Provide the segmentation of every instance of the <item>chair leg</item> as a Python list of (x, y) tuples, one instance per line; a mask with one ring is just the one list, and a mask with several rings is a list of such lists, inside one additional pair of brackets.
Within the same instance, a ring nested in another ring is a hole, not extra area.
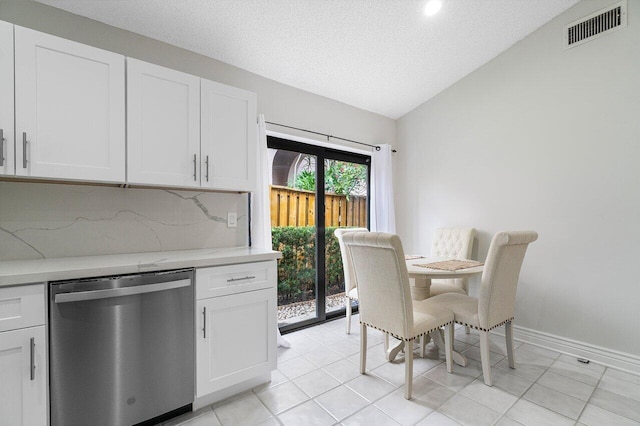
[(361, 330), (360, 343), (360, 373), (365, 375), (366, 366), (366, 362), (367, 340), (367, 326), (361, 322), (360, 326)]
[(487, 386), (492, 386), (491, 365), (490, 361), (489, 344), (489, 331), (480, 331), (480, 340), (481, 360), (483, 373), (484, 377), (484, 381)]
[(452, 347), (453, 343), (453, 330), (454, 324), (449, 324), (445, 326), (444, 338), (445, 336), (445, 352), (446, 364), (447, 372), (452, 373), (453, 371), (453, 365), (452, 361), (453, 353)]
[(387, 333), (385, 333), (384, 338), (384, 342), (383, 347), (386, 354), (389, 348), (389, 334)]
[[(462, 288), (467, 296), (468, 294), (469, 296), (469, 279), (467, 278), (462, 278), (461, 282), (462, 284)], [(469, 326), (465, 326), (465, 334), (469, 335), (471, 330)]]
[(405, 395), (405, 399), (411, 399), (412, 391), (412, 385), (413, 363), (413, 345), (411, 341), (405, 341)]
[(425, 348), (426, 342), (425, 344), (426, 336), (424, 333), (423, 335), (421, 335), (419, 340), (420, 350), (420, 357), (423, 358), (425, 357)]
[(513, 331), (512, 327), (513, 325), (511, 321), (510, 321), (505, 324), (505, 330), (506, 344), (507, 352), (509, 367), (515, 370), (515, 363), (513, 345)]
[(351, 322), (352, 311), (351, 304), (351, 300), (349, 297), (345, 297), (346, 301), (346, 320), (347, 324), (346, 325), (346, 334), (350, 334)]

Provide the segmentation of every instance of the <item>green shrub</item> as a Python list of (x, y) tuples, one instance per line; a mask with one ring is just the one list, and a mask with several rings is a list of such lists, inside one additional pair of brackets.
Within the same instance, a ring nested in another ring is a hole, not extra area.
[[(272, 227), (272, 246), (274, 250), (281, 251), (283, 255), (278, 264), (278, 299), (280, 305), (307, 300), (314, 299), (315, 291), (316, 260), (315, 251), (316, 244), (315, 227)], [(326, 294), (331, 295), (344, 292), (344, 277), (339, 244), (334, 234), (335, 227), (327, 227), (325, 231), (325, 247), (326, 267), (325, 274)]]
[(336, 227), (326, 227), (325, 242), (326, 249), (325, 254), (325, 261), (326, 265), (325, 272), (326, 295), (332, 295), (344, 292), (345, 287), (343, 266), (339, 243), (334, 234)]

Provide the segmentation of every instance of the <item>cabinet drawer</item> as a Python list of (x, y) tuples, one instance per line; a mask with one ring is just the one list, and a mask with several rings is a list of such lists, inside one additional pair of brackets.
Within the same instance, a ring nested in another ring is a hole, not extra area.
[(45, 324), (45, 298), (44, 294), (45, 288), (44, 284), (34, 284), (25, 286), (5, 287), (0, 288), (0, 332), (39, 325)]
[(206, 298), (215, 297), (274, 287), (276, 286), (277, 268), (276, 261), (259, 262), (198, 269), (196, 269), (196, 299), (200, 300)]

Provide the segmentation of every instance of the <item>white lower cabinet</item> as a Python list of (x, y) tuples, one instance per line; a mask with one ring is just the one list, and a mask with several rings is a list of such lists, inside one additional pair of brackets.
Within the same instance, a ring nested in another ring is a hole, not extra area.
[[(215, 297), (202, 298), (196, 301), (196, 397), (199, 398), (263, 375), (276, 368), (276, 330), (277, 324), (276, 261), (198, 269), (196, 273), (196, 294), (202, 295), (209, 292), (202, 290), (211, 288), (211, 283), (223, 283), (230, 288), (236, 288), (238, 293)], [(266, 277), (258, 272), (266, 268), (268, 272)], [(243, 291), (253, 287), (259, 290)]]
[(0, 425), (20, 425), (31, 426), (47, 424), (47, 404), (46, 381), (47, 374), (45, 328), (43, 325), (29, 328), (9, 331), (0, 333)]
[(47, 424), (47, 366), (44, 318), (44, 284), (0, 288), (0, 425), (34, 426)]

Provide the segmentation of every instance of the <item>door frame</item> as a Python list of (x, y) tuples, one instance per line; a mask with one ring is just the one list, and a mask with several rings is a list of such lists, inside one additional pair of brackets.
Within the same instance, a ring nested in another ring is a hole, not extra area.
[(286, 150), (316, 156), (316, 195), (315, 199), (316, 219), (315, 225), (316, 229), (316, 245), (315, 249), (316, 263), (316, 301), (317, 317), (280, 327), (280, 332), (285, 333), (315, 325), (345, 315), (345, 308), (333, 311), (327, 315), (326, 310), (326, 287), (325, 274), (326, 268), (325, 249), (326, 245), (325, 232), (325, 164), (324, 159), (335, 160), (367, 165), (367, 223), (370, 224), (371, 155), (361, 154), (295, 141), (276, 136), (267, 135), (267, 148)]

